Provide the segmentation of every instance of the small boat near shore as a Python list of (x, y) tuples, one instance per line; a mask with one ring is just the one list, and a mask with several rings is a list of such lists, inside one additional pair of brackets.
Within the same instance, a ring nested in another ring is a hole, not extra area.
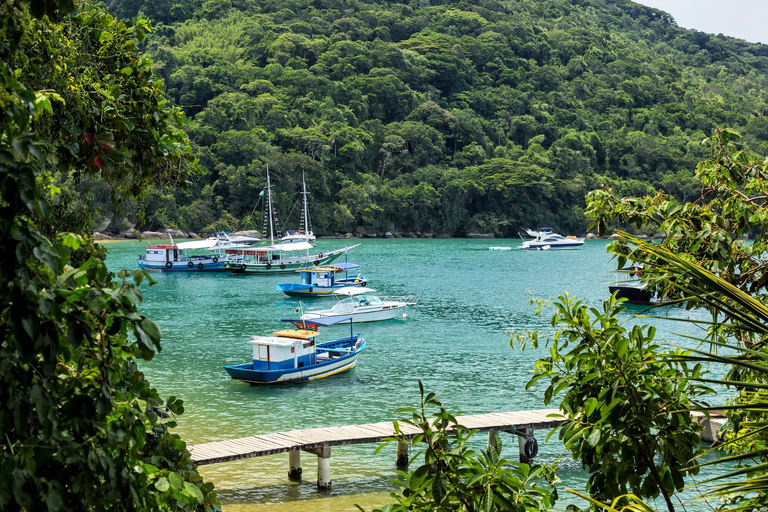
[(354, 368), (358, 355), (365, 349), (365, 341), (361, 334), (354, 334), (352, 325), (350, 325), (350, 336), (322, 343), (316, 343), (318, 332), (318, 326), (326, 326), (341, 322), (350, 321), (349, 316), (336, 319), (321, 319), (311, 322), (293, 319), (283, 321), (293, 323), (296, 328), (277, 331), (270, 336), (252, 336), (248, 342), (253, 348), (253, 361), (244, 364), (223, 366), (231, 378), (254, 385), (263, 384), (299, 383), (316, 380), (349, 371)]
[(549, 227), (543, 227), (538, 230), (534, 230), (526, 229), (526, 233), (535, 240), (524, 241), (520, 247), (521, 249), (532, 250), (557, 250), (576, 249), (584, 245), (585, 241), (583, 238), (579, 238), (572, 236), (565, 237), (554, 232), (553, 228)]
[[(223, 251), (217, 248), (218, 240), (198, 240), (174, 244), (171, 239), (171, 244), (148, 245), (144, 255), (138, 255), (138, 267), (145, 270), (168, 272), (188, 272), (221, 271), (225, 270), (226, 257)], [(196, 250), (205, 250), (206, 254), (191, 254), (187, 253)]]
[(311, 322), (328, 319), (337, 319), (349, 317), (353, 322), (368, 322), (388, 320), (395, 318), (405, 307), (417, 304), (411, 297), (381, 297), (366, 294), (376, 291), (372, 289), (351, 288), (347, 287), (336, 291), (336, 296), (348, 296), (348, 298), (338, 301), (332, 308), (322, 309), (308, 309), (301, 315), (301, 319)]
[(619, 280), (618, 278), (613, 282), (609, 284), (609, 294), (615, 294), (617, 298), (625, 298), (627, 303), (642, 305), (652, 305), (660, 302), (658, 297), (654, 290), (648, 288), (648, 283), (641, 281), (642, 267), (628, 267), (617, 271), (628, 274), (629, 279)]
[(304, 298), (332, 297), (337, 289), (347, 287), (367, 287), (367, 278), (360, 273), (350, 276), (348, 271), (361, 269), (360, 265), (346, 262), (300, 270), (300, 283), (281, 283), (277, 284), (276, 290), (284, 293), (289, 296)]

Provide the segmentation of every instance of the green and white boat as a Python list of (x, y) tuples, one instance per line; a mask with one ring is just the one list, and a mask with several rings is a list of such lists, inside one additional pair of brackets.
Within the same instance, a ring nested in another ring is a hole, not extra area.
[(325, 252), (319, 252), (312, 244), (305, 242), (295, 242), (284, 244), (277, 244), (269, 246), (234, 249), (226, 249), (227, 259), (224, 269), (236, 273), (273, 274), (291, 272), (329, 263), (338, 258), (347, 251), (360, 245), (358, 244)]
[[(361, 245), (359, 244), (330, 251), (320, 252), (308, 241), (275, 244), (274, 227), (273, 221), (274, 213), (272, 201), (270, 177), (267, 167), (267, 199), (265, 215), (265, 224), (268, 220), (271, 246), (232, 248), (226, 249), (227, 260), (223, 269), (236, 273), (261, 274), (274, 274), (290, 272), (306, 269), (332, 262), (348, 250)], [(307, 215), (305, 208), (305, 228), (308, 224)]]

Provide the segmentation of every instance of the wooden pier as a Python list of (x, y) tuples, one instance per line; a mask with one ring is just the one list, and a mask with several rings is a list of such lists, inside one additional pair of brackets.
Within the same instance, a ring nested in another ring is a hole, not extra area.
[[(391, 421), (366, 424), (303, 429), (200, 444), (188, 447), (193, 460), (198, 466), (282, 453), (289, 453), (289, 479), (301, 479), (302, 468), (300, 458), (301, 451), (316, 455), (318, 467), (318, 488), (331, 489), (330, 460), (332, 446), (378, 443), (396, 435)], [(565, 420), (558, 409), (543, 409), (529, 411), (503, 412), (461, 416), (456, 419), (463, 427), (481, 432), (504, 432), (518, 435), (520, 462), (530, 462), (536, 454), (538, 448), (533, 431), (553, 428)], [(726, 420), (720, 416), (707, 417), (703, 413), (693, 412), (694, 419), (705, 428), (701, 435), (703, 441), (713, 442)], [(397, 442), (397, 464), (404, 467), (408, 461), (407, 444)], [(419, 428), (399, 422), (401, 432), (410, 438), (421, 432)]]
[[(330, 489), (330, 450), (332, 446), (377, 443), (396, 434), (391, 421), (383, 422), (355, 425), (303, 429), (200, 444), (189, 447), (192, 459), (198, 466), (289, 452), (289, 478), (299, 479), (301, 475), (300, 451), (307, 452), (318, 456), (318, 488)], [(535, 430), (553, 428), (563, 421), (558, 409), (537, 410), (458, 416), (459, 424), (469, 429), (484, 432), (506, 432), (518, 435), (521, 460), (529, 461), (532, 447), (536, 442), (533, 436)], [(397, 443), (397, 465), (406, 465), (408, 460), (406, 443)], [(399, 423), (402, 434), (412, 437), (422, 431), (412, 426)]]

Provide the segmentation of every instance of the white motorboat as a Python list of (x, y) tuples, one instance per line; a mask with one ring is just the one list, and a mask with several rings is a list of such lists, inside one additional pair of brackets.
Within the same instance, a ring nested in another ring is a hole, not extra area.
[(239, 235), (229, 232), (218, 232), (206, 240), (216, 241), (215, 249), (219, 250), (242, 247), (247, 247), (251, 246), (255, 243), (261, 241), (261, 239), (257, 237), (252, 237)]
[(311, 309), (304, 312), (301, 316), (301, 320), (330, 319), (334, 318), (351, 317), (354, 322), (369, 322), (393, 319), (406, 306), (417, 304), (412, 298), (382, 297), (366, 294), (376, 291), (369, 288), (347, 287), (336, 290), (336, 296), (348, 296), (348, 298), (339, 301), (332, 307), (328, 309)]
[(553, 250), (576, 249), (584, 245), (584, 238), (579, 238), (572, 236), (565, 237), (561, 235), (554, 233), (553, 228), (549, 227), (544, 227), (537, 230), (530, 230), (526, 229), (526, 232), (529, 236), (534, 237), (534, 240), (524, 241), (520, 248), (528, 250)]

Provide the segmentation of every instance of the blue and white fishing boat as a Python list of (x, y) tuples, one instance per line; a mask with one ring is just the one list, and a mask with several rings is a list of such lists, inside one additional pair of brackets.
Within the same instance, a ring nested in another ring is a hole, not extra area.
[(283, 321), (292, 322), (297, 329), (287, 329), (275, 332), (270, 336), (252, 336), (248, 343), (253, 346), (253, 361), (244, 364), (224, 366), (231, 378), (251, 384), (299, 383), (320, 379), (348, 371), (354, 368), (358, 356), (365, 347), (365, 342), (361, 334), (355, 335), (350, 323), (350, 336), (327, 342), (316, 344), (319, 326), (325, 326), (350, 320), (350, 316), (336, 319), (305, 321), (292, 319)]
[(283, 283), (277, 284), (277, 290), (293, 297), (308, 298), (329, 297), (334, 295), (335, 290), (344, 287), (367, 287), (367, 278), (361, 274), (349, 275), (349, 271), (360, 269), (360, 265), (347, 262), (299, 270), (300, 278), (300, 283)]
[(538, 230), (525, 230), (529, 236), (534, 237), (534, 240), (528, 241), (524, 241), (520, 247), (521, 249), (534, 250), (553, 250), (576, 249), (584, 245), (585, 242), (583, 238), (579, 238), (572, 236), (565, 237), (554, 232), (553, 228), (549, 227), (543, 227)]
[[(169, 272), (225, 271), (226, 256), (223, 250), (217, 249), (218, 240), (196, 240), (188, 242), (166, 244), (150, 245), (145, 249), (145, 255), (138, 255), (138, 265), (140, 269)], [(203, 254), (188, 254), (196, 250), (206, 252)]]

